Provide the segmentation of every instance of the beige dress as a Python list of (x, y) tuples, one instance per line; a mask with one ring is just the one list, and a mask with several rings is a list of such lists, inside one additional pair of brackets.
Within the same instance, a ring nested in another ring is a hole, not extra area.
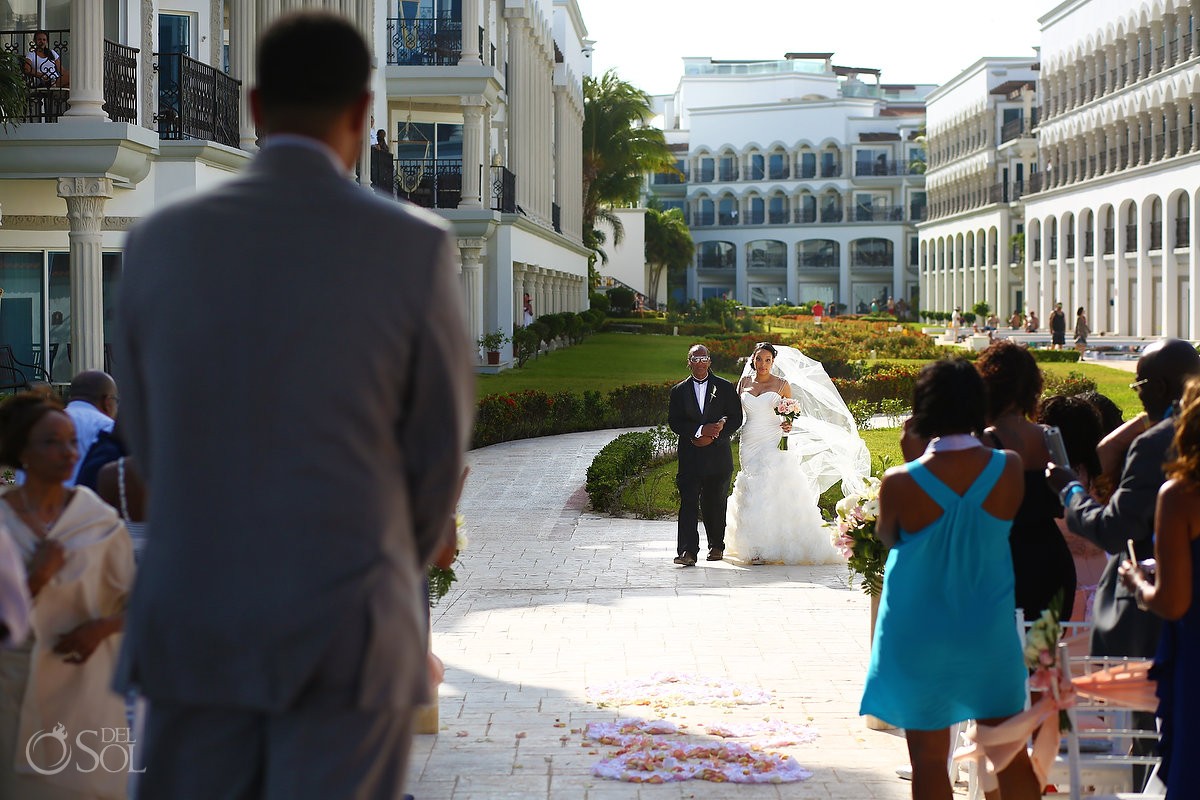
[[(110, 688), (122, 636), (114, 634), (103, 641), (84, 664), (68, 663), (51, 651), (60, 636), (84, 622), (122, 611), (134, 577), (133, 547), (124, 525), (114, 510), (84, 486), (78, 488), (47, 536), (61, 543), (67, 552), (64, 566), (34, 599), (31, 615), (32, 638), (21, 648), (0, 652), (0, 798), (47, 800), (54, 798), (125, 798), (129, 774), (120, 768), (126, 755), (113, 750), (105, 755), (106, 766), (96, 767), (96, 757), (88, 753), (103, 750), (104, 728), (128, 736), (124, 698)], [(0, 502), (0, 520), (6, 525), (27, 564), (39, 540), (6, 502)], [(34, 771), (27, 756), (27, 745), (38, 736), (31, 754), (37, 766), (47, 770), (65, 764), (56, 775), (41, 775)], [(65, 734), (65, 740), (54, 741), (54, 732)], [(61, 761), (68, 747), (68, 761)]]

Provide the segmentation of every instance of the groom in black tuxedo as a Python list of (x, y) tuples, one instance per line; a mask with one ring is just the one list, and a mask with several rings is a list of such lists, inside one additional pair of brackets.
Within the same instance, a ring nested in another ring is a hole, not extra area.
[(720, 561), (723, 557), (726, 508), (733, 468), (730, 438), (743, 422), (742, 407), (732, 383), (710, 373), (711, 358), (706, 347), (696, 344), (689, 350), (687, 361), (692, 376), (671, 388), (668, 421), (670, 428), (679, 435), (677, 484), (681, 499), (678, 521), (677, 556), (673, 562), (686, 567), (696, 565), (699, 546), (698, 527), (698, 510), (703, 517), (709, 548), (707, 561)]

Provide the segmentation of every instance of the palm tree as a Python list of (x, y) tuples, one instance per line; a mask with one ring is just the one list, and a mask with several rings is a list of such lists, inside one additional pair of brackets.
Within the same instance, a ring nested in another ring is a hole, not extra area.
[(8, 53), (0, 52), (0, 127), (7, 128), (14, 118), (21, 118), (26, 112), (27, 89), (21, 67), (20, 56), (16, 53)]
[(648, 268), (647, 293), (650, 308), (657, 308), (657, 294), (664, 268), (668, 274), (688, 268), (694, 253), (694, 244), (681, 210), (676, 208), (663, 210), (656, 199), (651, 201), (645, 216), (645, 258)]
[(674, 170), (674, 158), (667, 147), (662, 131), (645, 125), (653, 116), (649, 95), (620, 79), (614, 70), (609, 70), (598, 80), (588, 77), (584, 78), (583, 177), (583, 208), (584, 242), (603, 263), (608, 259), (600, 247), (606, 238), (595, 226), (597, 221), (606, 221), (613, 230), (613, 244), (619, 244), (623, 237), (623, 226), (610, 209), (617, 204), (634, 204), (639, 200), (645, 173)]

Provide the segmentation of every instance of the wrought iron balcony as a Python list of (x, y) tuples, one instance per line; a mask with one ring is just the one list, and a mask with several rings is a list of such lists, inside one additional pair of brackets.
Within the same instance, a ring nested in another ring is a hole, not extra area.
[(924, 169), (914, 170), (909, 164), (898, 161), (882, 162), (869, 162), (855, 161), (855, 177), (880, 177), (914, 175), (924, 174)]
[[(8, 119), (16, 123), (55, 122), (69, 107), (70, 89), (61, 85), (69, 75), (70, 30), (50, 30), (48, 47), (57, 54), (65, 76), (37, 76), (25, 74), (27, 97), (24, 113)], [(132, 123), (137, 122), (137, 62), (139, 50), (105, 40), (103, 54), (103, 75), (104, 109), (112, 121)], [(17, 55), (23, 72), (26, 58), (32, 68), (34, 30), (0, 31), (0, 51)]]
[(842, 174), (842, 168), (840, 164), (823, 164), (821, 168), (821, 177), (828, 178), (840, 177)]
[(799, 209), (795, 210), (794, 218), (796, 223), (802, 224), (815, 222), (817, 218), (817, 212), (815, 208), (811, 208), (807, 209)]
[(169, 140), (191, 139), (212, 141), (237, 148), (240, 140), (239, 115), (240, 82), (219, 70), (180, 53), (160, 53), (156, 55), (159, 76), (158, 111), (156, 119), (160, 137)]
[(1176, 249), (1190, 247), (1190, 217), (1180, 217), (1175, 220), (1175, 225), (1173, 247)]
[(861, 222), (903, 221), (904, 206), (894, 205), (880, 205), (870, 206), (856, 205), (854, 212), (854, 221)]
[(424, 208), (450, 209), (458, 207), (462, 191), (462, 159), (395, 159), (395, 178), (397, 195)]
[(700, 253), (697, 257), (697, 269), (720, 269), (731, 270), (736, 267), (732, 259), (725, 255), (719, 254), (708, 254)]
[(843, 210), (839, 207), (826, 207), (821, 209), (820, 214), (820, 221), (823, 223), (834, 223), (843, 221)]
[(402, 18), (391, 18), (387, 19), (388, 64), (404, 66), (452, 66), (458, 64), (462, 51), (462, 21), (448, 16), (410, 19)]
[(768, 224), (786, 224), (788, 221), (788, 212), (785, 210), (774, 209), (768, 211)]
[(1137, 224), (1125, 224), (1125, 248), (1124, 252), (1135, 252), (1137, 248)]
[(502, 213), (517, 213), (516, 194), (516, 176), (504, 166), (491, 166), (491, 208)]
[(692, 225), (696, 227), (704, 227), (713, 226), (715, 223), (715, 216), (713, 212), (705, 212), (701, 211), (696, 213), (692, 220)]
[(1021, 116), (1003, 124), (1001, 130), (1000, 142), (1003, 143), (1020, 137), (1025, 133), (1024, 124), (1024, 120)]
[(837, 257), (833, 255), (805, 255), (801, 254), (799, 258), (798, 267), (802, 269), (829, 269), (838, 268), (839, 266)]

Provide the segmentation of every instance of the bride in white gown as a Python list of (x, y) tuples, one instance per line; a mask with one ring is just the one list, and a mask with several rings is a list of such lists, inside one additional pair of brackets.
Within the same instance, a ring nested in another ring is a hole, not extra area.
[[(747, 563), (821, 564), (843, 561), (834, 548), (817, 506), (820, 494), (841, 479), (845, 490), (860, 491), (871, 461), (849, 411), (819, 362), (809, 359), (792, 347), (758, 344), (736, 387), (744, 409), (744, 422), (740, 430), (740, 468), (727, 509), (726, 552)], [(774, 412), (780, 397), (793, 397), (801, 407), (801, 415), (789, 424)], [(779, 450), (780, 437), (787, 435), (788, 450)]]

